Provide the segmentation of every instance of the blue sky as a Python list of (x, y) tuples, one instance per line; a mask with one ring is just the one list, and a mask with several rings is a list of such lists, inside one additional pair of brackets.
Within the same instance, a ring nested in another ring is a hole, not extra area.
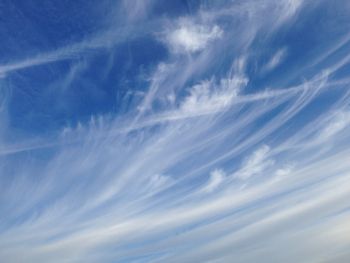
[(166, 1), (155, 0), (85, 1), (39, 1), (2, 0), (0, 6), (0, 262), (292, 262), (350, 262), (350, 256), (350, 76), (350, 2), (345, 0), (319, 1), (298, 0)]

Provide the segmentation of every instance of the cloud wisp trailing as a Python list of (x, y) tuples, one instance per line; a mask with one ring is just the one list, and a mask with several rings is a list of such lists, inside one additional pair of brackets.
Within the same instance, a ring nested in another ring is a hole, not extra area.
[[(350, 104), (349, 52), (348, 29), (350, 22), (346, 15), (350, 7), (345, 1), (311, 3), (306, 1), (249, 0), (243, 1), (168, 3), (153, 0), (142, 3), (122, 0), (117, 6), (105, 0), (86, 11), (88, 15), (65, 18), (65, 24), (49, 29), (40, 23), (35, 11), (27, 6), (5, 5), (4, 9), (19, 8), (31, 20), (47, 49), (30, 57), (7, 59), (0, 66), (0, 261), (13, 262), (348, 262), (350, 258)], [(81, 28), (90, 23), (90, 14), (103, 21), (103, 27), (93, 28), (96, 34), (83, 36), (75, 42), (57, 46), (51, 31), (56, 29), (57, 37), (65, 38), (64, 29), (71, 28), (70, 34), (81, 34), (73, 26), (76, 22)], [(23, 41), (21, 37), (10, 35), (2, 45), (5, 51), (15, 42), (17, 49), (34, 50), (35, 44)], [(69, 6), (52, 4), (44, 7), (64, 11)], [(321, 15), (324, 24), (318, 28), (313, 24)], [(46, 17), (52, 25), (59, 23), (52, 17)], [(331, 31), (336, 23), (338, 32)], [(0, 24), (1, 34), (6, 25)]]

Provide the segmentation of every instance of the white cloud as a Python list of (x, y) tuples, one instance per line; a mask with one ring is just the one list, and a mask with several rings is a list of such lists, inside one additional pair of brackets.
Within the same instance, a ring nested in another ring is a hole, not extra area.
[(181, 19), (177, 26), (171, 31), (166, 33), (165, 39), (170, 49), (175, 53), (196, 52), (200, 51), (206, 48), (210, 42), (221, 37), (223, 33), (222, 29), (216, 25), (206, 25), (196, 24), (191, 21), (187, 19)]
[(220, 186), (224, 180), (226, 175), (224, 171), (222, 170), (216, 169), (210, 173), (210, 178), (209, 180), (202, 190), (203, 192), (208, 193), (212, 192)]
[(340, 132), (347, 127), (350, 123), (350, 113), (348, 112), (338, 112), (325, 128), (322, 130), (318, 138), (318, 141), (324, 141), (334, 136), (338, 133)]
[(269, 160), (268, 158), (270, 150), (270, 146), (264, 145), (262, 147), (258, 149), (248, 158), (240, 169), (240, 170), (235, 173), (236, 176), (241, 179), (247, 179), (254, 175), (258, 174), (265, 170), (267, 168), (271, 166), (274, 162), (273, 160)]
[(243, 77), (232, 77), (234, 78), (226, 79), (228, 78), (221, 79), (219, 83), (215, 83), (214, 79), (205, 81), (192, 87), (189, 91), (189, 95), (185, 97), (180, 106), (180, 111), (184, 113), (196, 113), (200, 112), (204, 113), (209, 112), (216, 112), (224, 109), (229, 106), (232, 102), (238, 95), (239, 91), (248, 83), (247, 79)]
[(267, 64), (262, 67), (262, 72), (265, 73), (270, 71), (276, 68), (282, 61), (286, 56), (287, 52), (286, 48), (282, 48), (282, 49), (277, 50), (275, 54), (271, 57)]
[(287, 165), (283, 167), (277, 170), (276, 170), (275, 174), (278, 178), (282, 178), (290, 174), (293, 170), (293, 166), (291, 165)]
[(171, 182), (171, 178), (163, 175), (156, 174), (156, 175), (151, 176), (148, 183), (149, 189), (150, 190), (155, 191), (153, 190), (158, 190), (163, 187), (169, 185)]

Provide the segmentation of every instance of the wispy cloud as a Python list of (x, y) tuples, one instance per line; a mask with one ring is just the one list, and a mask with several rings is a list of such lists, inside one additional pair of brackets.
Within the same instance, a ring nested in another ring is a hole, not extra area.
[(221, 185), (225, 179), (226, 175), (224, 171), (216, 169), (210, 173), (210, 178), (207, 183), (202, 190), (203, 192), (208, 193), (212, 192), (213, 191)]
[(245, 162), (241, 169), (236, 173), (238, 178), (245, 179), (247, 179), (252, 176), (260, 173), (273, 164), (275, 162), (272, 160), (268, 159), (268, 154), (270, 150), (270, 148), (266, 145), (264, 145), (253, 153)]
[[(342, 36), (324, 44), (325, 53), (309, 53), (298, 40), (308, 32), (305, 47), (317, 42), (320, 33), (331, 34), (322, 27), (316, 34), (312, 29), (316, 7), (303, 1), (241, 1), (193, 4), (165, 3), (153, 0), (144, 2), (122, 1), (113, 12), (123, 17), (112, 17), (109, 27), (112, 31), (97, 30), (96, 37), (41, 53), (35, 57), (0, 65), (1, 82), (0, 91), (0, 215), (0, 258), (5, 262), (229, 262), (272, 262), (346, 262), (350, 259), (349, 246), (350, 150), (350, 112), (348, 36)], [(62, 110), (52, 106), (54, 100), (46, 100), (47, 91), (60, 86), (63, 96), (54, 98), (63, 104), (65, 98), (88, 105), (80, 113), (76, 107)], [(56, 118), (54, 127), (34, 123), (42, 129), (20, 125), (24, 114), (28, 114), (26, 121), (30, 123), (44, 106), (50, 109), (47, 118)], [(339, 24), (339, 33), (348, 21), (346, 15), (339, 20), (327, 7), (326, 1), (321, 1), (316, 10), (327, 10), (324, 20)], [(45, 67), (63, 60), (75, 60), (59, 69), (52, 69), (57, 78), (52, 79), (35, 70), (35, 66)], [(100, 93), (112, 96), (116, 90), (122, 94), (113, 104), (113, 110), (105, 106), (106, 101), (96, 102)], [(33, 92), (28, 87), (34, 87), (41, 107), (20, 95)], [(129, 67), (123, 68), (126, 50), (134, 53)], [(99, 93), (87, 98), (90, 81), (95, 84)], [(119, 78), (128, 79), (128, 87), (118, 85)], [(276, 75), (274, 70), (283, 64), (284, 74)], [(21, 69), (30, 69), (33, 74), (22, 74)], [(42, 77), (45, 84), (39, 86)]]
[(285, 48), (277, 50), (275, 54), (273, 54), (273, 55), (264, 67), (262, 67), (262, 72), (265, 73), (271, 71), (277, 67), (282, 61), (285, 57), (287, 53), (287, 50), (288, 49)]
[(183, 53), (187, 52), (191, 53), (200, 51), (204, 49), (213, 41), (221, 37), (223, 32), (218, 25), (197, 24), (189, 19), (187, 18), (181, 18), (176, 24), (174, 28), (168, 32), (165, 33), (165, 40), (171, 51), (178, 53)]

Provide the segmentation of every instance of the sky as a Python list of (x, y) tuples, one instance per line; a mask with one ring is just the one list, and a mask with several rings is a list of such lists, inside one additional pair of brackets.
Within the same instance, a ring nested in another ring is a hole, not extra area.
[(117, 0), (84, 1), (52, 0), (45, 1), (23, 0), (1, 0), (0, 8), (0, 262), (7, 262), (232, 262), (337, 263), (350, 262), (350, 0), (231, 0), (205, 1)]

